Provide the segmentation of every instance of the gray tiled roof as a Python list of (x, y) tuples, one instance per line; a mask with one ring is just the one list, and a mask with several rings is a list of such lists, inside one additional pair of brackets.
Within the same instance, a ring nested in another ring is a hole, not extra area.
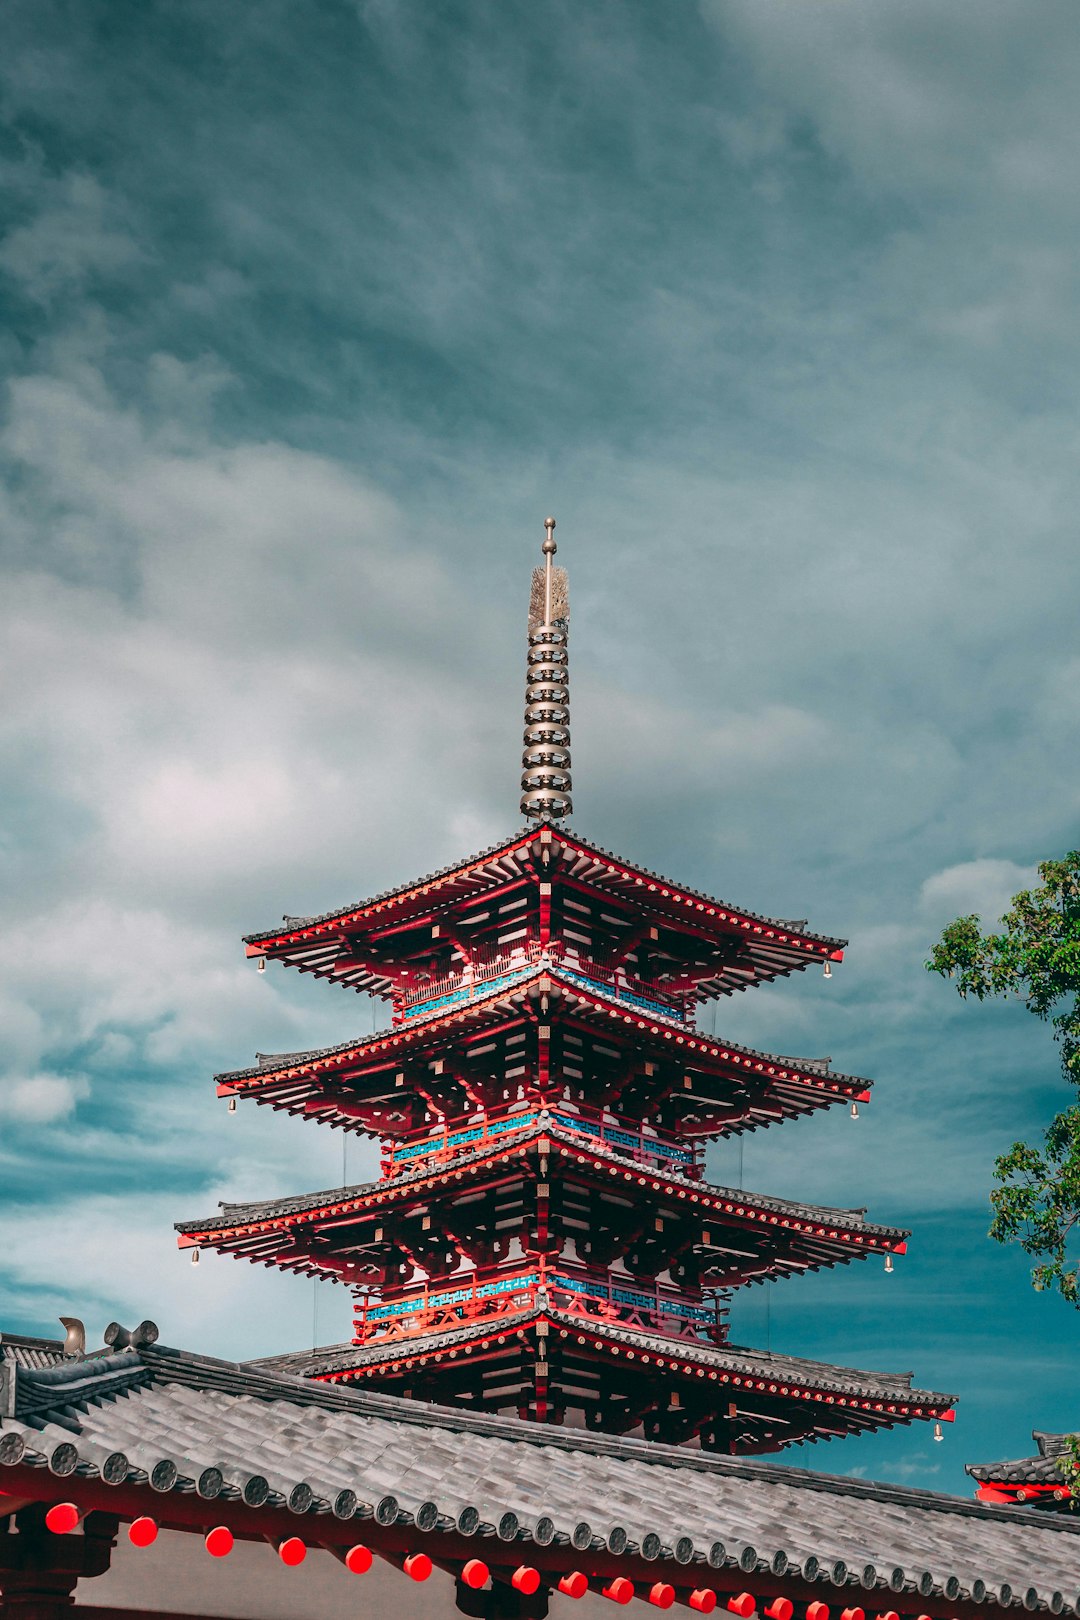
[(53, 1366), (64, 1359), (63, 1345), (55, 1341), (24, 1336), (10, 1337), (0, 1337), (5, 1358), (29, 1369), (43, 1369)]
[[(718, 1346), (704, 1340), (659, 1335), (642, 1328), (600, 1318), (582, 1318), (549, 1304), (543, 1314), (552, 1321), (578, 1332), (585, 1326), (591, 1336), (618, 1344), (623, 1344), (686, 1364), (726, 1370), (737, 1375), (797, 1385), (808, 1385), (841, 1395), (891, 1401), (937, 1409), (948, 1409), (956, 1401), (956, 1396), (912, 1388), (913, 1373), (870, 1372), (726, 1343)], [(406, 1353), (399, 1343), (362, 1346), (346, 1343), (264, 1359), (251, 1364), (312, 1378), (388, 1360), (388, 1356)], [(469, 1342), (491, 1332), (491, 1323), (482, 1319), (456, 1329), (409, 1337), (407, 1354), (416, 1355)], [(530, 1305), (519, 1312), (499, 1317), (499, 1331), (512, 1332), (540, 1313)]]
[(1076, 1614), (1080, 1581), (1080, 1526), (1070, 1520), (902, 1488), (435, 1407), (387, 1396), (340, 1389), (155, 1346), (44, 1369), (26, 1367), (5, 1343), (10, 1398), (0, 1420), (0, 1465), (35, 1462), (63, 1475), (103, 1476), (113, 1485), (152, 1480), (164, 1515), (168, 1493), (212, 1481), (223, 1499), (292, 1510), (329, 1516), (374, 1518), (375, 1525), (411, 1524), (430, 1533), (433, 1552), (441, 1530), (474, 1529), (478, 1554), (508, 1541), (566, 1550), (567, 1569), (579, 1548), (608, 1546), (655, 1555), (664, 1569), (697, 1564), (700, 1584), (752, 1583), (756, 1570), (846, 1589), (850, 1602), (914, 1612), (930, 1594)]
[(1032, 1437), (1038, 1449), (1037, 1456), (1016, 1460), (1007, 1460), (985, 1464), (968, 1464), (965, 1471), (979, 1482), (996, 1483), (1062, 1485), (1064, 1477), (1060, 1471), (1059, 1460), (1065, 1455), (1070, 1435), (1033, 1431)]
[[(283, 923), (287, 931), (311, 927), (406, 893), (422, 885), (435, 883), (504, 852), (524, 838), (535, 835), (539, 828), (537, 824), (530, 823), (509, 837), (487, 847), (475, 855), (451, 863), (433, 872), (400, 884), (369, 897), (310, 916), (284, 915)], [(557, 837), (565, 838), (608, 860), (617, 861), (646, 877), (722, 909), (733, 911), (753, 921), (799, 933), (803, 937), (841, 949), (847, 944), (846, 940), (807, 931), (805, 919), (792, 920), (775, 918), (736, 906), (644, 867), (587, 840), (565, 824), (553, 829)], [(273, 928), (244, 936), (245, 942), (251, 944), (280, 936), (281, 928)]]
[[(399, 1039), (418, 1030), (447, 1021), (460, 1014), (462, 1008), (441, 1008), (399, 1024), (324, 1047), (279, 1054), (257, 1053), (255, 1064), (239, 1070), (217, 1073), (214, 1078), (220, 1084), (252, 1078), (281, 1069), (298, 1067), (328, 1058), (358, 1053), (389, 1039)], [(734, 1043), (686, 1024), (680, 1032), (695, 1039), (701, 1048), (715, 1048), (736, 1057), (766, 1064), (782, 1065), (823, 1078), (844, 1089), (872, 1087), (873, 1082), (865, 1077), (831, 1070), (831, 1059), (811, 1059), (777, 1055)], [(559, 963), (537, 965), (533, 977), (548, 977), (559, 980), (561, 988), (576, 992), (581, 988), (560, 974)], [(500, 986), (486, 995), (480, 994), (467, 1005), (470, 1012), (482, 1010), (505, 999), (509, 991)], [(517, 995), (526, 991), (532, 979), (524, 978), (512, 986), (512, 994)], [(589, 992), (599, 1001), (607, 1001), (602, 985), (596, 984)], [(610, 1004), (621, 1012), (626, 1008), (613, 999)]]
[[(219, 1203), (221, 1214), (174, 1224), (179, 1232), (209, 1231), (276, 1219), (367, 1198), (374, 1192), (386, 1193), (432, 1175), (432, 1165), (420, 1161), (403, 1174), (388, 1179), (297, 1195), (239, 1204)], [(910, 1235), (908, 1230), (866, 1223), (864, 1211), (812, 1205), (699, 1181), (689, 1182), (677, 1171), (650, 1164), (647, 1168), (648, 1178), (675, 1189), (691, 1186), (695, 1192), (729, 1198), (752, 1208), (787, 1218), (817, 1222), (840, 1230), (884, 1237), (898, 1242)], [(613, 1145), (590, 1139), (586, 1141), (541, 1116), (541, 1120), (495, 1143), (490, 1141), (455, 1155), (451, 1168), (459, 1168), (496, 1151), (503, 1154), (517, 1149), (541, 1136), (638, 1172), (643, 1168), (636, 1160), (617, 1151)], [(864, 1257), (881, 1251), (860, 1248), (849, 1251), (853, 1257)]]

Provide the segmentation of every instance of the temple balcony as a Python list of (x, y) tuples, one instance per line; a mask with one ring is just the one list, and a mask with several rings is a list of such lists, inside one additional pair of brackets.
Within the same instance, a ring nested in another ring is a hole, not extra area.
[(506, 954), (468, 962), (461, 972), (424, 981), (394, 996), (393, 1021), (395, 1026), (458, 1008), (526, 980), (541, 966), (553, 966), (565, 977), (608, 998), (678, 1024), (681, 1028), (691, 1021), (686, 1005), (650, 982), (637, 979), (619, 966), (609, 966), (571, 952), (555, 941), (546, 946), (531, 941)]
[(378, 1299), (364, 1300), (354, 1323), (356, 1344), (365, 1346), (443, 1333), (479, 1320), (541, 1315), (550, 1310), (587, 1319), (616, 1323), (668, 1339), (725, 1341), (727, 1334), (726, 1311), (718, 1297), (691, 1298), (680, 1292), (619, 1275), (535, 1256), (498, 1270), (472, 1273), (461, 1279), (448, 1278), (407, 1288), (382, 1291)]
[(524, 1132), (551, 1127), (580, 1136), (589, 1146), (600, 1146), (637, 1162), (700, 1180), (704, 1170), (704, 1147), (655, 1130), (636, 1121), (577, 1104), (516, 1104), (483, 1113), (475, 1112), (445, 1121), (437, 1128), (424, 1127), (384, 1142), (381, 1173), (385, 1180), (423, 1166), (427, 1168), (450, 1162), (460, 1155), (504, 1142)]

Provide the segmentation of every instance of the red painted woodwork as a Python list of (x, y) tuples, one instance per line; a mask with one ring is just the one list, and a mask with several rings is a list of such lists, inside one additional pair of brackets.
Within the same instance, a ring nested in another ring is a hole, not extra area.
[(355, 1292), (354, 1354), (311, 1355), (310, 1376), (555, 1423), (568, 1422), (737, 1454), (950, 1413), (915, 1396), (850, 1392), (843, 1380), (796, 1367), (751, 1369), (727, 1344), (726, 1300), (734, 1288), (878, 1253), (903, 1253), (903, 1234), (831, 1211), (811, 1210), (704, 1182), (705, 1142), (868, 1097), (867, 1082), (818, 1062), (754, 1052), (697, 1027), (700, 1005), (810, 966), (842, 960), (842, 942), (743, 911), (661, 878), (552, 825), (538, 825), (469, 861), (369, 901), (248, 938), (248, 951), (390, 1002), (390, 1027), (333, 1048), (281, 1055), (219, 1080), (219, 1091), (381, 1138), (381, 1173), (377, 1183), (251, 1209), (184, 1232), (180, 1242), (343, 1283)]
[(216, 1558), (227, 1556), (233, 1550), (234, 1540), (232, 1532), (227, 1526), (217, 1526), (207, 1532), (204, 1539), (206, 1549), (209, 1554)]
[(1066, 1486), (1035, 1483), (1014, 1484), (1008, 1482), (980, 1483), (975, 1492), (975, 1499), (992, 1503), (1021, 1505), (1026, 1502), (1049, 1498), (1058, 1501), (1066, 1501), (1071, 1493)]
[(460, 1578), (463, 1584), (472, 1589), (479, 1589), (486, 1584), (490, 1576), (489, 1568), (482, 1560), (474, 1558), (467, 1561), (463, 1566), (460, 1573)]
[(432, 1562), (426, 1553), (418, 1552), (406, 1556), (403, 1562), (404, 1571), (413, 1580), (419, 1582), (425, 1581), (432, 1573)]
[(520, 1566), (511, 1577), (511, 1585), (518, 1591), (527, 1596), (532, 1596), (540, 1587), (540, 1574), (536, 1569), (529, 1566)]
[(634, 1595), (634, 1584), (628, 1577), (616, 1576), (608, 1583), (602, 1586), (601, 1590), (603, 1596), (621, 1605), (629, 1603)]
[(370, 1549), (362, 1544), (356, 1544), (347, 1551), (344, 1558), (345, 1565), (353, 1574), (363, 1574), (370, 1570), (373, 1560), (373, 1555)]
[(558, 1579), (558, 1590), (565, 1595), (575, 1599), (579, 1599), (584, 1596), (588, 1589), (588, 1579), (582, 1572), (574, 1571)]
[(305, 1544), (301, 1538), (294, 1536), (282, 1538), (277, 1545), (277, 1552), (282, 1562), (289, 1567), (295, 1567), (302, 1563), (306, 1557), (307, 1549)]

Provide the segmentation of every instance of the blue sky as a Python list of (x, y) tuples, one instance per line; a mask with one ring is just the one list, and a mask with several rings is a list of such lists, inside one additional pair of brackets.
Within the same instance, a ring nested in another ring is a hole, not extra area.
[[(848, 1206), (915, 1230), (894, 1276), (865, 1267), (776, 1286), (735, 1305), (739, 1336), (843, 1363), (914, 1371), (921, 1385), (961, 1393), (960, 1419), (938, 1447), (922, 1429), (800, 1453), (806, 1464), (966, 1491), (962, 1462), (1027, 1452), (1030, 1427), (1073, 1424), (1077, 1314), (1029, 1288), (1024, 1260), (985, 1239), (992, 1157), (1066, 1101), (1049, 1035), (1017, 1007), (967, 1008), (921, 964), (942, 923), (963, 910), (994, 917), (1040, 858), (1075, 846), (1080, 792), (1076, 79), (1080, 46), (1072, 0), (775, 0), (441, 3), (424, 0), (174, 0), (8, 1), (0, 59), (2, 635), (3, 868), (0, 1321), (47, 1332), (59, 1313), (158, 1320), (165, 1341), (241, 1356), (312, 1342), (313, 1286), (212, 1258), (196, 1271), (174, 1252), (171, 1224), (230, 1200), (337, 1184), (338, 1136), (215, 1101), (210, 1077), (254, 1052), (325, 1043), (372, 1027), (366, 1003), (245, 964), (239, 934), (383, 888), (477, 848), (515, 828), (527, 579), (549, 509), (571, 577), (576, 827), (587, 836), (734, 901), (852, 939), (835, 979), (787, 985), (721, 1006), (716, 1028), (773, 1050), (823, 1056), (878, 1083), (863, 1117), (802, 1122), (746, 1142), (747, 1185)], [(317, 1301), (320, 1340), (346, 1334), (344, 1296), (325, 1287)], [(351, 1146), (349, 1176), (368, 1173), (375, 1152)]]

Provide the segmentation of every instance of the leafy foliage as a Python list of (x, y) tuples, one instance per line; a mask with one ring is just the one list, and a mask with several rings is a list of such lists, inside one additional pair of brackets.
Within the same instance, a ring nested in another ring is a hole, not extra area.
[[(1017, 894), (1001, 922), (1001, 932), (982, 934), (978, 916), (960, 917), (947, 926), (933, 949), (926, 969), (954, 980), (961, 997), (1017, 996), (1039, 1018), (1050, 1023), (1060, 1047), (1063, 1076), (1080, 1091), (1080, 850), (1039, 865), (1040, 887)], [(1016, 1242), (1038, 1261), (1031, 1274), (1035, 1289), (1053, 1288), (1080, 1309), (1080, 1264), (1070, 1243), (1080, 1221), (1080, 1101), (1054, 1116), (1040, 1148), (1019, 1141), (996, 1160), (990, 1235), (1001, 1243)]]
[(1075, 1509), (1080, 1492), (1080, 1435), (1073, 1434), (1066, 1436), (1066, 1451), (1058, 1460), (1058, 1469), (1066, 1483), (1074, 1500), (1069, 1505)]

